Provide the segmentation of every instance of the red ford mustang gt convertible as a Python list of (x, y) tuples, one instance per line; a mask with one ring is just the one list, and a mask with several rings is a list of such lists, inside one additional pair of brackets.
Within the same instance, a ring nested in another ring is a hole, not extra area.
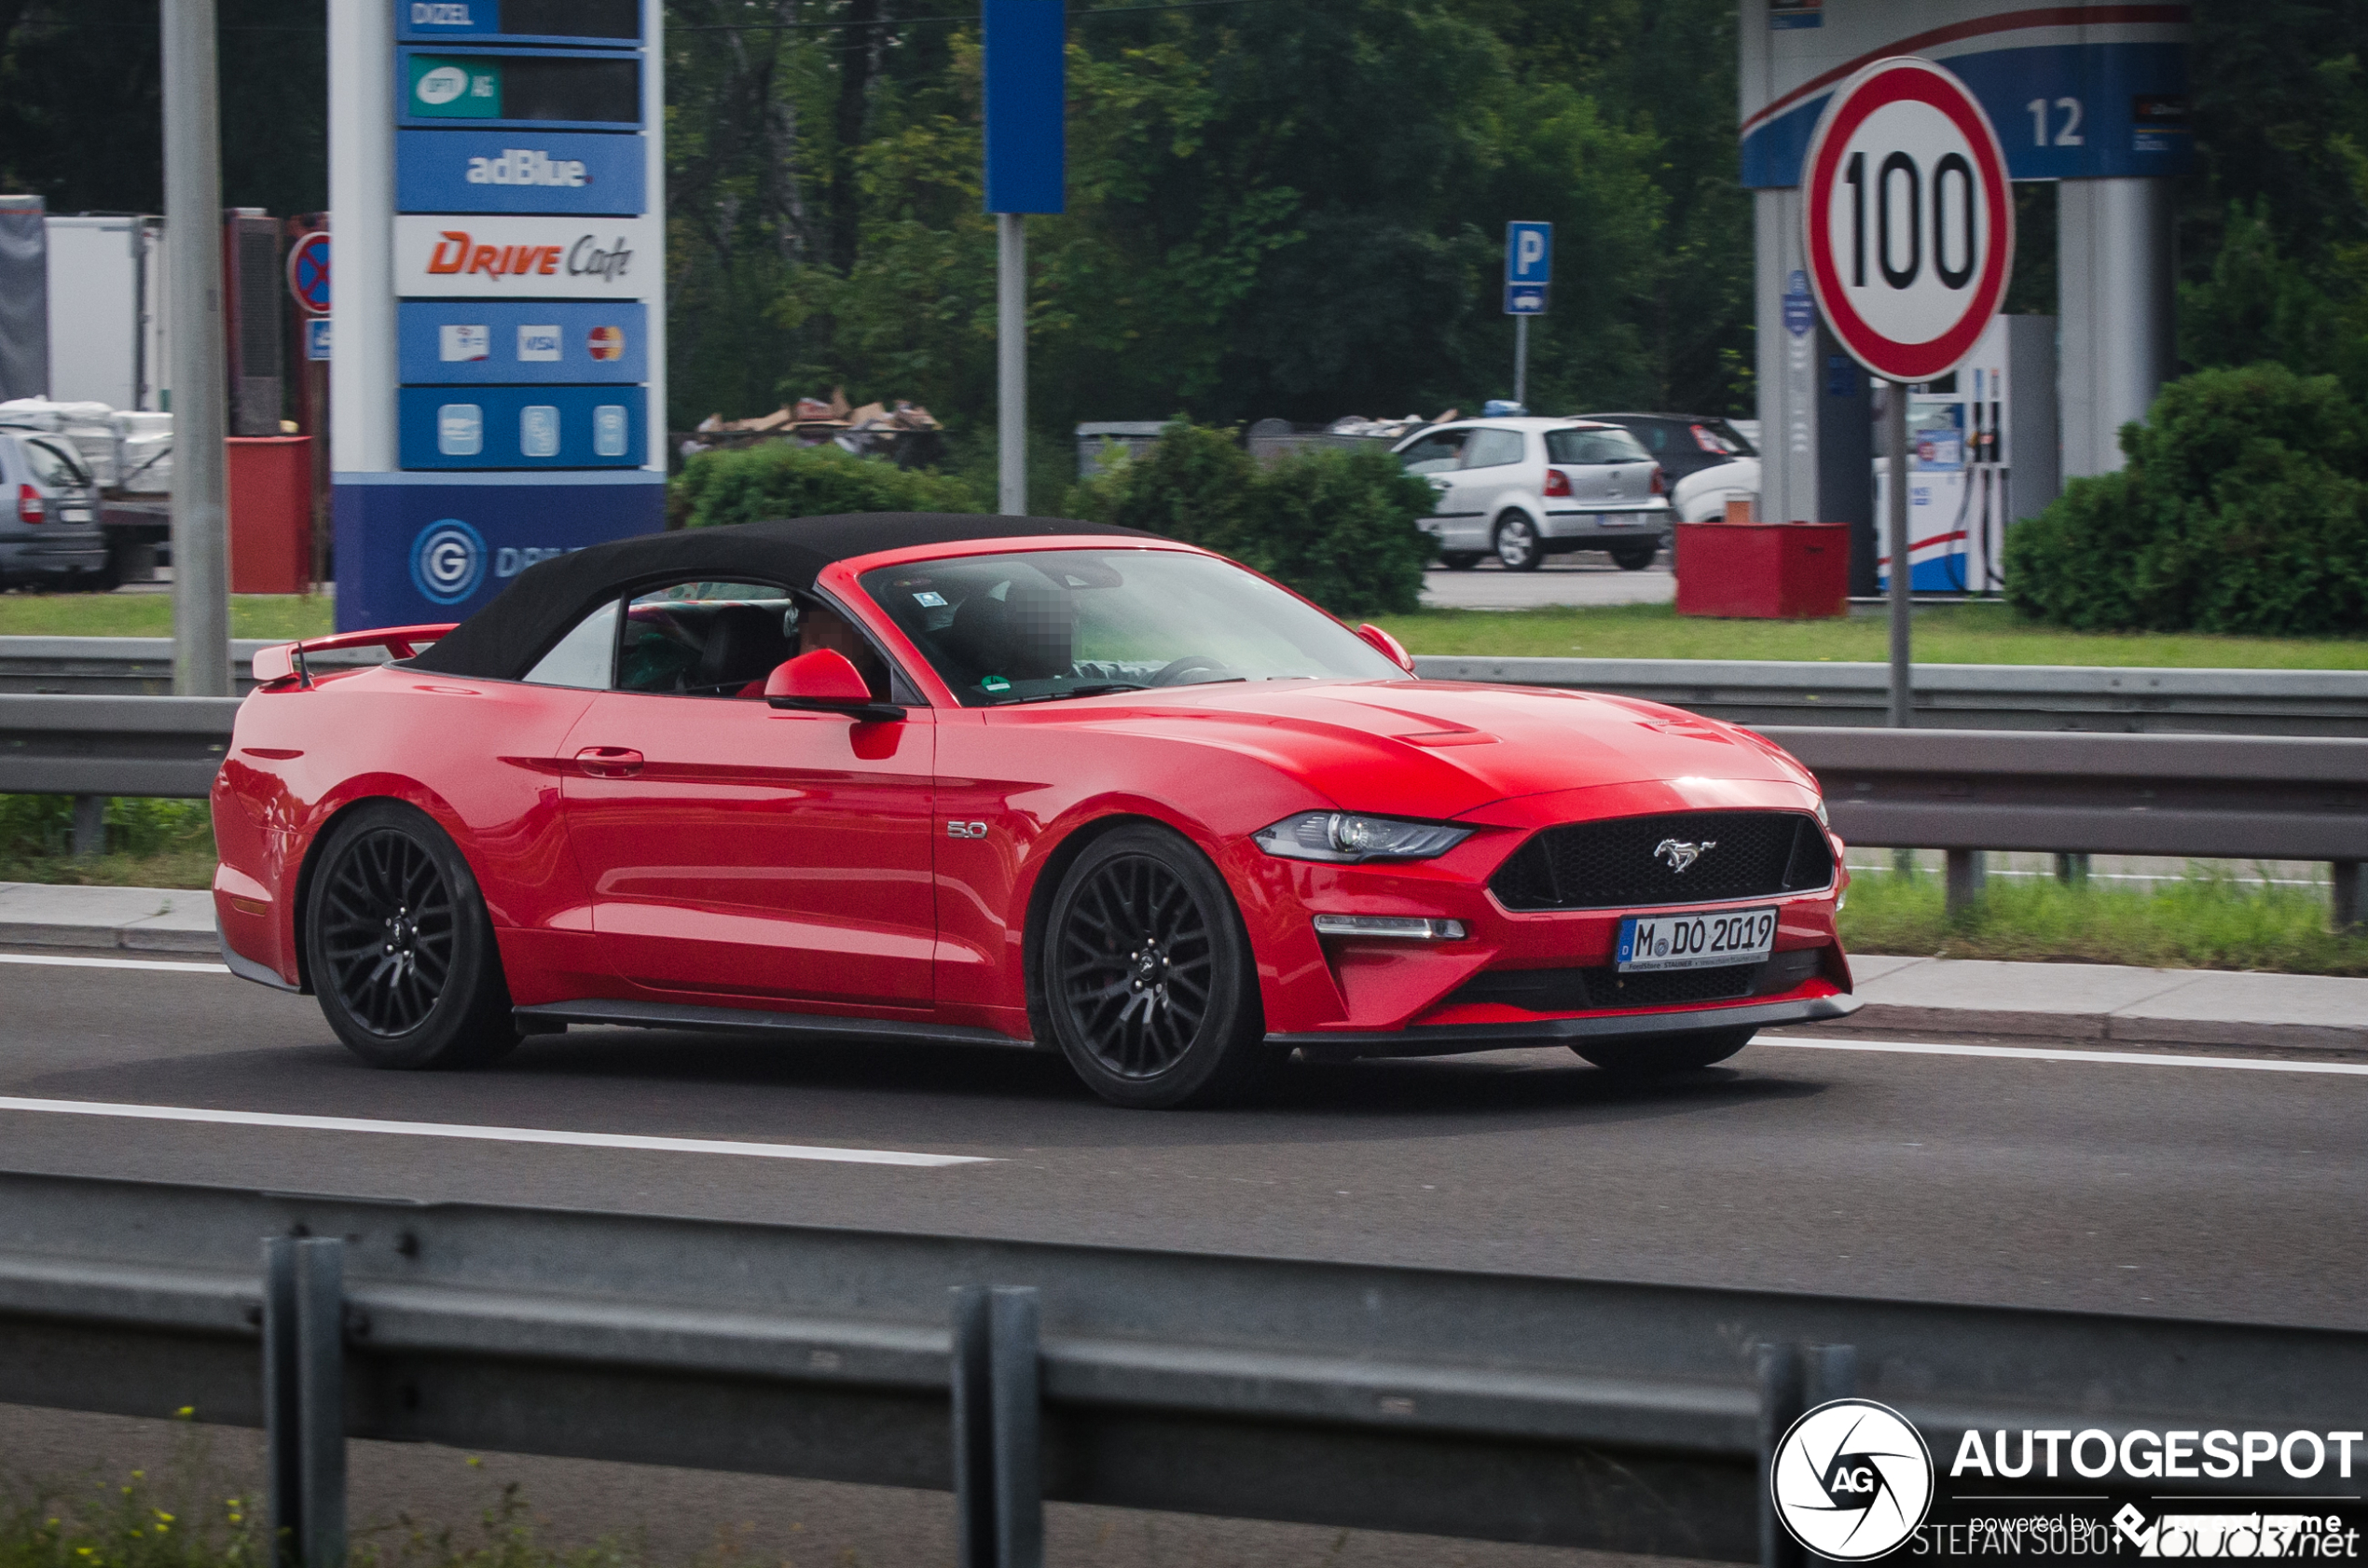
[[(1417, 680), (1386, 633), (1351, 629), (1270, 581), (1211, 553), (1122, 529), (1049, 519), (874, 514), (675, 532), (589, 548), (537, 564), (462, 625), (363, 633), (264, 651), (213, 793), (219, 923), (228, 966), (265, 985), (316, 994), (332, 1028), (365, 1061), (391, 1067), (466, 1066), (573, 1024), (889, 1038), (1061, 1052), (1092, 1088), (1121, 1105), (1163, 1107), (1241, 1096), (1294, 1048), (1323, 1057), (1426, 1055), (1562, 1042), (1602, 1067), (1637, 1074), (1694, 1068), (1737, 1052), (1759, 1026), (1839, 1017), (1856, 1006), (1834, 922), (1846, 876), (1811, 775), (1747, 731), (1640, 700)], [(357, 643), (386, 647), (392, 663), (333, 670), (307, 656)]]

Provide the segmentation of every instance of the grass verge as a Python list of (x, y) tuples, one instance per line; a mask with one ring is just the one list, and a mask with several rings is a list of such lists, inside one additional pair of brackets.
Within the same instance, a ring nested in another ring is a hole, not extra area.
[[(213, 1460), (205, 1430), (191, 1424), (183, 1433), (168, 1473), (154, 1477), (136, 1469), (119, 1482), (88, 1474), (69, 1479), (40, 1478), (0, 1471), (0, 1568), (272, 1568), (275, 1558), (261, 1494), (230, 1479)], [(569, 1550), (540, 1542), (525, 1499), (513, 1483), (496, 1492), (472, 1530), (430, 1526), (406, 1518), (352, 1531), (348, 1561), (355, 1568), (640, 1568), (645, 1555), (612, 1539)], [(702, 1554), (695, 1568), (717, 1554)]]
[(53, 795), (0, 795), (0, 881), (64, 885), (200, 888), (210, 887), (217, 857), (206, 802), (144, 798), (110, 799), (107, 811), (107, 853), (78, 860), (71, 855), (71, 798)]
[[(168, 637), (172, 634), (172, 596), (164, 593), (66, 594), (0, 593), (0, 635), (57, 636)], [(231, 636), (241, 639), (293, 639), (326, 635), (334, 629), (334, 600), (326, 595), (298, 596), (233, 595), (230, 598)]]
[[(1414, 653), (1445, 655), (1882, 662), (1888, 659), (1888, 622), (1879, 615), (1821, 621), (1742, 621), (1679, 617), (1670, 605), (1623, 605), (1508, 611), (1435, 609), (1377, 620)], [(1968, 604), (1923, 607), (1914, 612), (1915, 656), (1922, 663), (2251, 668), (2368, 669), (2368, 638), (2326, 640), (2076, 632), (2019, 623), (2003, 605)]]
[(2054, 960), (2177, 969), (2247, 970), (2302, 974), (2368, 976), (2368, 937), (2336, 935), (2329, 929), (2329, 903), (2325, 890), (2273, 885), (2194, 867), (2185, 880), (2144, 889), (2039, 878), (1990, 878), (1977, 902), (1953, 921), (1946, 912), (1943, 878), (1934, 874), (1854, 873), (1840, 925), (1845, 949), (1852, 953), (2009, 960)]

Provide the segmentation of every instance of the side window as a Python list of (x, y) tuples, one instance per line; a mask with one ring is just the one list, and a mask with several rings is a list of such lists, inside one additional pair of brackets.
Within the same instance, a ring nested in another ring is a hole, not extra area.
[(1422, 475), (1452, 471), (1459, 466), (1466, 439), (1472, 433), (1464, 429), (1432, 433), (1421, 437), (1399, 455), (1404, 469), (1408, 474)]
[(795, 652), (798, 612), (790, 591), (775, 585), (690, 581), (640, 595), (627, 604), (619, 640), (614, 686), (617, 690), (658, 694), (733, 697), (744, 695)]
[(1521, 462), (1524, 452), (1524, 436), (1518, 431), (1491, 428), (1474, 432), (1465, 449), (1463, 467), (1468, 469), (1498, 466)]
[(523, 679), (529, 683), (597, 690), (610, 687), (613, 669), (619, 606), (613, 599), (590, 613), (554, 646)]

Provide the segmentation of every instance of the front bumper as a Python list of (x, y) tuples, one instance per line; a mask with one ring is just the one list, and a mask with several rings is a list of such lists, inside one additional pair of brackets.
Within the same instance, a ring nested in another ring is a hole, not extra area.
[(1419, 1057), (1570, 1043), (1578, 1039), (1631, 1039), (1741, 1027), (1759, 1028), (1825, 1021), (1849, 1016), (1864, 1005), (1852, 996), (1830, 995), (1769, 1002), (1720, 1005), (1656, 1012), (1559, 1017), (1505, 1023), (1416, 1026), (1389, 1032), (1269, 1034), (1265, 1043), (1276, 1047), (1307, 1047), (1329, 1052), (1376, 1057)]

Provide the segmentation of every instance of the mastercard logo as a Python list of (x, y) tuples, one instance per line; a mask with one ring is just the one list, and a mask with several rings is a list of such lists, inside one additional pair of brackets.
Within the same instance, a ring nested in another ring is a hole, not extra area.
[(591, 329), (588, 335), (588, 348), (591, 358), (597, 361), (613, 361), (621, 359), (625, 351), (625, 335), (622, 328), (614, 325), (604, 325)]

